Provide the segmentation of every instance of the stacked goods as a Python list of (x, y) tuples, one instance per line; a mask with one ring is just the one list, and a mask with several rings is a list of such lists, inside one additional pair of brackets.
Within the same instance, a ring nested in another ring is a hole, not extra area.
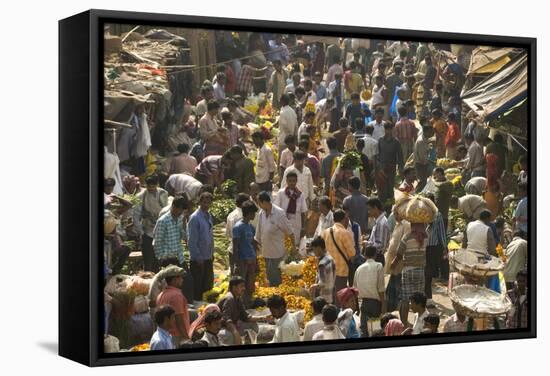
[(405, 196), (396, 201), (396, 209), (400, 216), (411, 223), (432, 223), (438, 211), (438, 210), (434, 203), (429, 199), (419, 196)]
[(127, 34), (127, 39), (107, 34), (106, 40), (111, 41), (104, 57), (104, 99), (105, 105), (104, 118), (108, 126), (114, 125), (117, 133), (122, 132), (121, 123), (126, 124), (138, 106), (144, 105), (148, 116), (148, 126), (151, 132), (153, 144), (157, 143), (155, 135), (157, 131), (167, 132), (168, 143), (172, 143), (173, 125), (183, 116), (185, 99), (192, 97), (193, 76), (190, 52), (186, 39), (171, 33), (165, 30), (151, 30), (142, 35), (134, 31)]

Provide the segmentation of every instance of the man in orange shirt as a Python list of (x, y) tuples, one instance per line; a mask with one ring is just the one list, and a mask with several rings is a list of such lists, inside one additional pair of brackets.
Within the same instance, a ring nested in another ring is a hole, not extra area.
[(184, 269), (177, 266), (172, 265), (169, 266), (163, 271), (165, 280), (167, 285), (157, 297), (156, 304), (159, 307), (163, 305), (169, 305), (175, 310), (175, 323), (169, 330), (174, 342), (175, 347), (178, 348), (182, 342), (188, 339), (188, 331), (190, 326), (189, 319), (189, 314), (187, 301), (181, 290), (183, 279), (183, 275)]
[(356, 254), (352, 232), (347, 229), (346, 226), (349, 221), (349, 218), (344, 210), (339, 209), (335, 211), (333, 215), (334, 221), (334, 225), (324, 231), (322, 236), (329, 254), (334, 260), (336, 272), (335, 287), (336, 294), (341, 289), (347, 287), (349, 272), (348, 262)]

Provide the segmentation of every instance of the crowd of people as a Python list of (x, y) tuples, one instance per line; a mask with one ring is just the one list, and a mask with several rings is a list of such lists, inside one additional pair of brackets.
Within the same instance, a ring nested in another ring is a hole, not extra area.
[[(142, 251), (142, 270), (155, 274), (148, 297), (147, 313), (154, 322), (154, 334), (148, 340), (151, 350), (244, 344), (251, 332), (258, 333), (260, 324), (272, 324), (275, 329), (271, 342), (290, 342), (470, 331), (473, 323), (458, 311), (441, 324), (432, 295), (434, 283), (454, 280), (449, 269), (449, 242), (458, 236), (461, 248), (505, 259), (505, 288), (514, 308), (502, 320), (507, 328), (527, 328), (528, 164), (524, 150), (506, 143), (506, 134), (491, 132), (461, 103), (460, 94), (465, 81), (465, 67), (458, 61), (442, 61), (440, 52), (449, 46), (415, 42), (342, 39), (333, 43), (305, 42), (296, 35), (220, 33), (216, 47), (219, 63), (213, 78), (200, 84), (200, 98), (190, 98), (182, 119), (178, 119), (177, 129), (154, 151), (161, 155), (153, 173), (137, 173), (135, 159), (121, 160), (123, 195), (113, 193), (118, 179), (108, 176), (103, 183), (106, 217), (131, 217), (132, 226), (106, 225), (105, 248), (109, 250), (105, 266), (105, 281), (123, 272), (132, 249)], [(309, 321), (288, 309), (284, 295), (272, 295), (264, 303), (270, 315), (256, 315), (249, 312), (259, 304), (255, 295), (261, 258), (269, 287), (277, 287), (284, 281), (280, 266), (290, 257), (295, 260), (316, 256), (315, 283), (307, 288), (314, 315)], [(215, 284), (215, 251), (211, 208), (215, 194), (228, 179), (236, 182), (235, 209), (226, 217), (226, 236), (230, 240), (228, 293), (199, 311), (196, 305)], [(392, 208), (397, 195), (419, 195), (430, 199), (439, 210), (431, 224), (410, 223)], [(106, 333), (119, 336), (109, 304), (115, 299), (106, 292)], [(459, 171), (451, 182), (441, 162)], [(380, 328), (372, 326), (372, 319), (380, 319)], [(463, 221), (462, 229), (455, 224), (456, 217)], [(142, 114), (144, 105), (135, 110)]]

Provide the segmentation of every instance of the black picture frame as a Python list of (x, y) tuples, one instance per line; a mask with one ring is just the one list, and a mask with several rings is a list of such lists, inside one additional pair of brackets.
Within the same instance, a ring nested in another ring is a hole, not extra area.
[[(536, 39), (532, 38), (362, 27), (358, 26), (334, 25), (162, 14), (97, 10), (90, 10), (59, 21), (59, 267), (59, 355), (89, 366), (96, 366), (251, 356), (392, 347), (532, 338), (536, 338), (536, 232), (533, 226), (536, 222)], [(330, 36), (345, 36), (400, 40), (408, 40), (515, 47), (525, 48), (528, 52), (528, 123), (529, 189), (530, 194), (529, 215), (532, 229), (529, 233), (529, 328), (525, 330), (511, 330), (401, 337), (330, 341), (322, 343), (277, 344), (153, 352), (104, 354), (101, 328), (103, 296), (100, 274), (101, 257), (102, 203), (99, 198), (103, 183), (100, 174), (103, 164), (100, 148), (102, 144), (103, 83), (103, 27), (104, 23), (126, 23), (150, 25), (290, 33)], [(84, 191), (89, 204), (82, 208)]]

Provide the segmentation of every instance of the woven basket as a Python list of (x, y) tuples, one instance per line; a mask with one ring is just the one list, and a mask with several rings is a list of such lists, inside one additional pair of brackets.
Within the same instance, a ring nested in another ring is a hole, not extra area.
[(455, 269), (460, 273), (466, 276), (470, 276), (476, 279), (484, 279), (496, 275), (504, 269), (505, 264), (499, 258), (491, 256), (491, 260), (485, 260), (478, 254), (472, 251), (461, 249), (449, 254), (450, 266)]
[(449, 294), (449, 297), (454, 304), (457, 313), (464, 315), (471, 318), (492, 318), (506, 314), (511, 309), (512, 304), (509, 298), (505, 295), (497, 293), (484, 287), (471, 285), (460, 285), (452, 289)]

